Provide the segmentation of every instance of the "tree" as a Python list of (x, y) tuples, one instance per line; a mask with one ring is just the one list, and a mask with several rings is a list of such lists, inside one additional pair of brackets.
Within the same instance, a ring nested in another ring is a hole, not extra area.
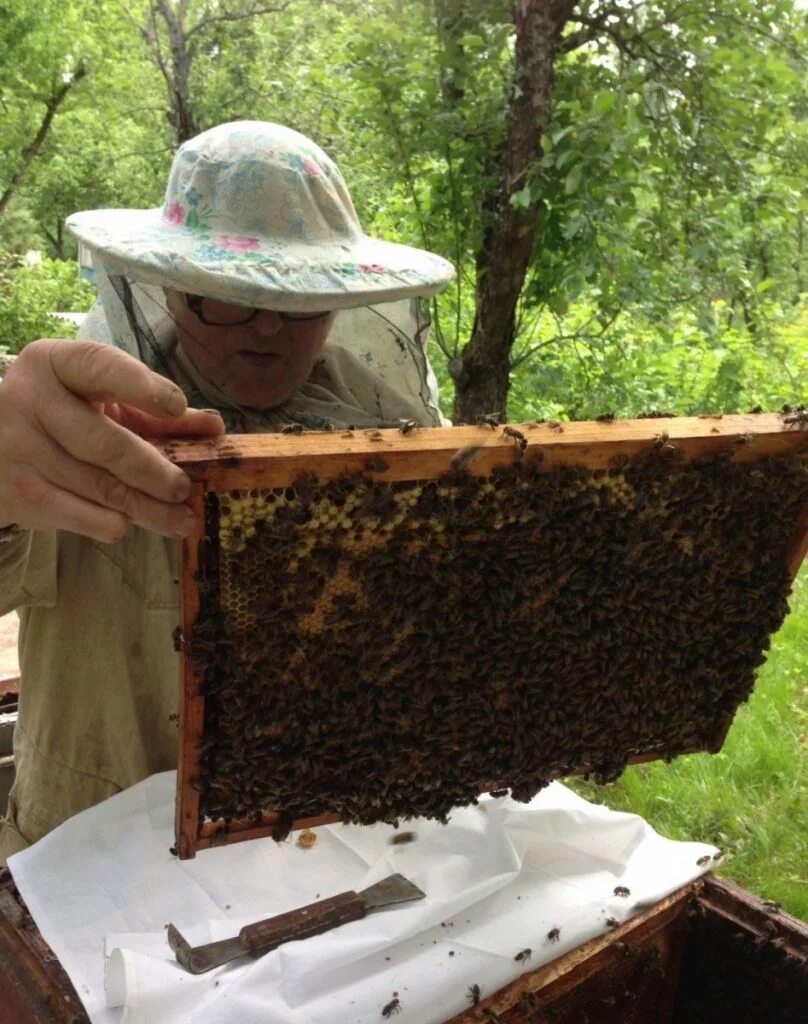
[(248, 22), (266, 15), (285, 11), (291, 0), (278, 0), (274, 4), (254, 0), (214, 3), (205, 0), (201, 3), (190, 0), (149, 0), (144, 21), (136, 14), (132, 14), (151, 58), (163, 78), (168, 102), (166, 114), (178, 145), (202, 131), (203, 124), (197, 112), (193, 78), (194, 64), (202, 58), (217, 59), (221, 51), (220, 31), (225, 26)]
[[(9, 0), (3, 7), (0, 23), (0, 106), (3, 111), (4, 146), (0, 159), (0, 218), (41, 152), (58, 113), (65, 108), (67, 100), (87, 75), (88, 70), (80, 43), (76, 45), (71, 38), (71, 28), (78, 28), (81, 4), (46, 0), (34, 6), (19, 0)], [(62, 30), (56, 33), (52, 26), (58, 22)]]
[[(217, 122), (246, 117), (285, 122), (316, 139), (338, 160), (352, 190), (365, 230), (441, 252), (458, 266), (458, 280), (433, 302), (433, 329), (447, 404), (454, 398), (456, 419), (511, 408), (535, 415), (578, 415), (629, 404), (629, 394), (643, 390), (649, 405), (679, 397), (731, 407), (761, 378), (755, 366), (767, 362), (798, 378), (778, 340), (778, 324), (805, 291), (808, 138), (805, 22), (792, 0), (581, 0), (577, 3), (498, 0), (272, 0), (125, 0), (129, 7), (65, 0), (58, 9), (65, 33), (46, 35), (39, 9), (4, 0), (13, 17), (0, 28), (0, 95), (8, 128), (0, 164), (0, 192), (48, 109), (39, 99), (66, 61), (82, 60), (90, 72), (62, 101), (3, 218), (3, 235), (22, 245), (34, 222), (57, 256), (71, 252), (60, 223), (76, 207), (157, 205), (178, 138)], [(543, 44), (542, 60), (527, 59)]]
[(529, 195), (525, 202), (513, 201), (541, 156), (541, 138), (549, 125), (553, 95), (554, 67), (563, 31), (576, 0), (520, 0), (514, 10), (515, 34), (513, 79), (509, 98), (501, 165), (501, 182), (497, 196), (483, 198), (491, 213), (483, 250), (477, 257), (476, 313), (471, 338), (451, 368), (456, 387), (454, 421), (471, 421), (482, 412), (506, 409), (510, 371), (510, 354), (515, 338), (516, 309), (531, 258), (541, 210), (538, 196)]
[[(435, 0), (432, 23), (412, 6), (407, 37), (397, 28), (382, 35), (379, 22), (369, 18), (342, 47), (352, 55), (350, 74), (367, 118), (374, 121), (380, 149), (402, 183), (377, 182), (377, 224), (394, 223), (455, 260), (459, 271), (457, 288), (437, 301), (434, 327), (455, 383), (455, 417), (464, 419), (505, 407), (509, 375), (557, 359), (561, 350), (598, 361), (598, 353), (613, 346), (620, 318), (639, 315), (654, 320), (662, 340), (670, 339), (676, 317), (693, 312), (711, 337), (736, 324), (716, 319), (715, 301), (727, 302), (764, 346), (771, 343), (773, 300), (793, 302), (803, 281), (805, 189), (798, 169), (806, 160), (804, 28), (791, 0), (726, 0), (721, 3), (580, 1), (555, 40), (555, 89), (552, 117), (514, 116), (525, 90), (514, 85), (519, 65), (511, 10), (502, 3)], [(514, 173), (505, 136), (515, 123), (532, 141), (534, 157)], [(533, 241), (527, 262), (507, 240), (519, 220)], [(521, 266), (526, 266), (513, 316), (508, 313)], [(732, 358), (728, 354), (724, 375), (731, 394)], [(484, 353), (477, 348), (483, 327), (489, 334)], [(587, 316), (566, 316), (583, 304)], [(490, 304), (494, 294), (507, 296), (507, 302)]]

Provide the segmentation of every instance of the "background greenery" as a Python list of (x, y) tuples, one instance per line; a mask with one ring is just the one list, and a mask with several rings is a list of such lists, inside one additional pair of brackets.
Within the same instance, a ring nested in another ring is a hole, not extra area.
[[(542, 157), (509, 194), (512, 205), (539, 203), (541, 212), (511, 355), (510, 420), (589, 417), (608, 409), (622, 415), (655, 408), (682, 414), (808, 402), (808, 190), (808, 93), (806, 12), (795, 0), (579, 0), (557, 60), (552, 121), (543, 138)], [(474, 325), (476, 293), (510, 98), (514, 32), (511, 0), (134, 0), (101, 4), (87, 0), (0, 0), (0, 347), (13, 352), (37, 336), (69, 333), (48, 315), (58, 309), (87, 309), (93, 292), (77, 281), (74, 242), (63, 230), (64, 217), (78, 208), (159, 206), (172, 154), (185, 129), (200, 130), (227, 119), (258, 118), (288, 123), (318, 141), (341, 163), (366, 231), (437, 250), (457, 264), (458, 282), (433, 304), (432, 354), (446, 409), (452, 405), (451, 363), (460, 356)], [(722, 753), (631, 770), (618, 784), (588, 794), (639, 812), (665, 833), (713, 840), (729, 852), (725, 871), (808, 919), (808, 577), (802, 571), (791, 616), (776, 641), (752, 702), (742, 710)], [(22, 255), (31, 248), (46, 254), (41, 267), (28, 267)]]

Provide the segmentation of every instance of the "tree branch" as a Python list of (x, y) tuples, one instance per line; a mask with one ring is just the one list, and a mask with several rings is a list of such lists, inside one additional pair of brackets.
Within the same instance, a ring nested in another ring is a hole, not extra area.
[(216, 23), (237, 21), (272, 13), (280, 13), (288, 9), (292, 0), (284, 0), (277, 4), (252, 8), (248, 10), (220, 13), (215, 15), (205, 15), (186, 32), (186, 40), (190, 39), (196, 33), (207, 28)]
[(12, 175), (7, 187), (0, 198), (0, 215), (2, 215), (13, 194), (32, 162), (40, 152), (58, 109), (68, 94), (87, 74), (87, 67), (81, 62), (70, 79), (62, 83), (45, 102), (46, 110), (39, 128), (31, 142), (23, 149), (17, 169)]

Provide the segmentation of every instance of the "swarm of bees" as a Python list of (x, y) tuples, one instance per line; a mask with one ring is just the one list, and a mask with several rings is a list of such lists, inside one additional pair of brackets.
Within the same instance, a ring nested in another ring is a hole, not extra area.
[(804, 451), (740, 462), (729, 453), (686, 462), (661, 433), (657, 444), (604, 470), (562, 465), (548, 471), (521, 458), (484, 476), (473, 476), (460, 465), (441, 479), (387, 482), (358, 473), (321, 484), (310, 473), (288, 488), (207, 495), (209, 535), (200, 569), (200, 615), (185, 645), (204, 680), (205, 718), (199, 788), (202, 819), (259, 819), (265, 809), (277, 812), (281, 839), (292, 821), (332, 812), (353, 823), (395, 822), (417, 815), (444, 821), (451, 810), (493, 790), (526, 802), (551, 779), (588, 767), (598, 781), (617, 777), (635, 753), (669, 757), (710, 746), (728, 716), (749, 696), (770, 637), (787, 613), (786, 553), (808, 496), (808, 457)]

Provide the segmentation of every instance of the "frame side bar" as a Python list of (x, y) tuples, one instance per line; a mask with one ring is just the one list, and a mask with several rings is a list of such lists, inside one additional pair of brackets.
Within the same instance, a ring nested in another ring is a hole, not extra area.
[(180, 683), (179, 691), (180, 731), (175, 829), (177, 853), (181, 860), (195, 857), (199, 828), (199, 793), (192, 787), (199, 776), (199, 766), (204, 728), (205, 701), (202, 674), (197, 671), (188, 653), (191, 636), (200, 611), (199, 577), (200, 561), (200, 547), (205, 541), (205, 490), (202, 482), (194, 485), (189, 503), (197, 518), (198, 528), (196, 533), (182, 542), (182, 589)]

